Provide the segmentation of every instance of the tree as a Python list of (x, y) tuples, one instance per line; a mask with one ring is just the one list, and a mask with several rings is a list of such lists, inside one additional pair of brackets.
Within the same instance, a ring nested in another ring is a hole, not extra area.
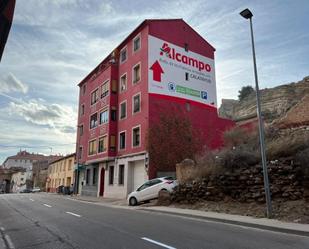
[(239, 90), (239, 94), (238, 97), (240, 101), (247, 97), (248, 96), (252, 93), (256, 91), (254, 89), (253, 87), (248, 85), (249, 86), (244, 86), (240, 89), (242, 90)]
[(192, 128), (190, 119), (183, 114), (167, 113), (166, 112), (160, 116), (159, 121), (150, 125), (147, 136), (147, 149), (149, 153), (149, 156), (152, 167), (155, 167), (159, 171), (174, 171), (176, 164), (187, 158), (193, 158), (202, 148), (202, 144), (197, 131)]

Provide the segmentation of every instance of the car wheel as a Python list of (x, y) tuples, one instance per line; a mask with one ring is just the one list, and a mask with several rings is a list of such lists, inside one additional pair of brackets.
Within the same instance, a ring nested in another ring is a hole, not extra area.
[(135, 197), (131, 197), (129, 200), (130, 207), (131, 206), (136, 206), (137, 204), (137, 199)]

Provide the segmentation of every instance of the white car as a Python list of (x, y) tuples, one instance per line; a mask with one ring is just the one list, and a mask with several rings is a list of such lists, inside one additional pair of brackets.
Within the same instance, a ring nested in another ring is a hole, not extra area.
[(150, 180), (146, 182), (134, 191), (128, 195), (127, 201), (130, 206), (134, 206), (141, 202), (146, 201), (147, 201), (158, 198), (159, 192), (162, 190), (170, 192), (172, 192), (174, 187), (178, 184), (176, 180), (175, 180), (171, 177), (160, 177), (162, 178), (157, 178)]
[(38, 187), (34, 187), (36, 188), (33, 188), (31, 192), (33, 193), (40, 192), (42, 190)]

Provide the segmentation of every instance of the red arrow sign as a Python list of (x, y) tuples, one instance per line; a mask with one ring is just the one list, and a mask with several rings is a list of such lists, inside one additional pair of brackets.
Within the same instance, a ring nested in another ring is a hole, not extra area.
[(150, 68), (151, 71), (152, 69), (153, 73), (153, 80), (156, 81), (161, 82), (161, 74), (164, 73), (164, 72), (161, 66), (157, 60), (156, 61)]

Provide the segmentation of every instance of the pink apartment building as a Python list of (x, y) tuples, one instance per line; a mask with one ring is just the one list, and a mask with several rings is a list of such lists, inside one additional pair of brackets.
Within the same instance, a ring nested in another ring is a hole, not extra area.
[(214, 60), (214, 48), (185, 22), (181, 19), (145, 20), (124, 40), (93, 70), (78, 84), (80, 89), (77, 143), (77, 161), (79, 165), (76, 170), (79, 193), (86, 195), (123, 198), (146, 180), (173, 172), (158, 172), (152, 164), (146, 149), (146, 136), (148, 128), (158, 120), (161, 112), (168, 109), (183, 110), (190, 119), (193, 126), (204, 131), (201, 135), (209, 147), (216, 148), (222, 145), (222, 132), (233, 125), (232, 121), (219, 118), (217, 112), (217, 103)]

